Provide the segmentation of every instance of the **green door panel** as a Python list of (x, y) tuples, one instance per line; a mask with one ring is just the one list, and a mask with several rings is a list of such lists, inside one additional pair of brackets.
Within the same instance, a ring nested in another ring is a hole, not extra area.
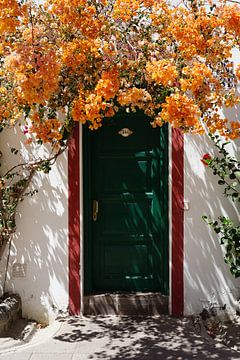
[[(150, 124), (149, 120), (143, 113), (128, 114), (124, 113), (104, 122), (104, 126), (95, 132), (84, 129), (84, 218), (85, 240), (85, 293), (116, 291), (127, 292), (146, 291), (160, 291), (167, 295), (168, 291), (168, 166), (168, 143), (167, 128), (153, 129)], [(97, 220), (93, 221), (92, 215), (93, 209), (93, 200), (98, 201), (98, 209)], [(121, 136), (122, 129), (129, 129), (131, 133), (128, 137)]]

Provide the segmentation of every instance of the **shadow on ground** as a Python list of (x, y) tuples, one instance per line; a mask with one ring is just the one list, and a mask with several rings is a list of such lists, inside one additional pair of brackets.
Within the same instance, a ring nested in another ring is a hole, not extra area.
[(123, 359), (142, 360), (149, 359), (153, 360), (158, 359), (216, 359), (240, 359), (240, 354), (220, 344), (217, 344), (212, 340), (203, 335), (197, 334), (192, 325), (190, 319), (177, 319), (164, 316), (156, 318), (136, 317), (99, 317), (69, 318), (64, 320), (63, 332), (56, 335), (54, 339), (63, 342), (77, 343), (77, 346), (74, 359), (78, 359), (77, 354), (81, 357), (84, 353), (84, 359)]

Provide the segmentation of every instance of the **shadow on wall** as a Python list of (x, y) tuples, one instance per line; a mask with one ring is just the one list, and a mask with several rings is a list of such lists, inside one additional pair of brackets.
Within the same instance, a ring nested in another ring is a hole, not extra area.
[[(21, 297), (22, 303), (23, 316), (34, 319), (40, 322), (47, 323), (55, 316), (56, 310), (66, 310), (68, 303), (68, 242), (67, 173), (67, 153), (63, 153), (57, 161), (49, 174), (39, 173), (35, 175), (31, 189), (39, 189), (39, 192), (31, 198), (26, 198), (19, 207), (17, 219), (17, 231), (13, 239), (11, 250), (6, 286), (7, 291), (18, 293)], [(5, 264), (1, 264), (1, 272), (3, 276)], [(26, 150), (22, 142), (22, 153)], [(5, 262), (7, 253), (8, 249), (5, 250)]]
[[(224, 253), (217, 236), (213, 230), (202, 220), (202, 215), (209, 215), (214, 219), (221, 215), (229, 216), (239, 224), (239, 207), (233, 204), (231, 200), (223, 196), (223, 187), (217, 184), (218, 178), (212, 174), (212, 171), (203, 165), (200, 160), (205, 153), (218, 154), (211, 140), (206, 136), (191, 136), (187, 135), (185, 138), (185, 201), (189, 202), (189, 210), (184, 212), (185, 218), (185, 303), (185, 314), (200, 312), (204, 306), (210, 302), (216, 302), (220, 305), (226, 304), (229, 312), (233, 311), (237, 304), (236, 301), (240, 295), (240, 280), (235, 278), (230, 274), (229, 267), (225, 264), (223, 259)], [(236, 155), (239, 143), (235, 142), (230, 150)]]

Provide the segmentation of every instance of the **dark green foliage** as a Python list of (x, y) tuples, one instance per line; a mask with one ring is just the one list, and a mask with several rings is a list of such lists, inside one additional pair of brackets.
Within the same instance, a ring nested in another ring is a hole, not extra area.
[[(230, 198), (234, 202), (240, 202), (240, 165), (238, 160), (232, 157), (226, 149), (227, 142), (222, 143), (219, 136), (210, 135), (210, 136), (218, 150), (219, 156), (212, 157), (205, 165), (212, 169), (214, 175), (219, 176), (218, 184), (224, 187), (224, 195)], [(218, 220), (214, 221), (209, 216), (203, 216), (203, 218), (209, 226), (211, 226), (218, 235), (220, 239), (220, 243), (225, 249), (224, 261), (230, 266), (230, 271), (235, 278), (240, 277), (240, 225), (236, 225), (231, 219), (223, 216), (219, 216)]]
[(220, 237), (220, 243), (225, 249), (224, 261), (230, 266), (230, 271), (235, 278), (240, 277), (240, 225), (236, 226), (232, 220), (223, 216), (219, 216), (218, 221), (213, 221), (209, 218), (207, 216), (203, 216), (203, 218), (213, 229)]
[(219, 152), (219, 156), (213, 157), (208, 165), (212, 170), (214, 175), (216, 175), (220, 178), (217, 183), (224, 186), (224, 195), (231, 198), (235, 202), (240, 202), (240, 164), (238, 160), (231, 156), (226, 149), (226, 145), (230, 143), (228, 142), (222, 143), (219, 136), (209, 135), (214, 142)]

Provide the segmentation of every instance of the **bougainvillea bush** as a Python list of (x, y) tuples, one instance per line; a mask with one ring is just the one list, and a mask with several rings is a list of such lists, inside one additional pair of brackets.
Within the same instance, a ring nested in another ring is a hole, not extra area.
[[(0, 2), (1, 70), (1, 123), (14, 125), (23, 116), (26, 124), (33, 137), (44, 142), (60, 141), (64, 133), (58, 131), (72, 120), (89, 124), (90, 128), (97, 129), (101, 124), (103, 118), (111, 117), (122, 107), (134, 111), (139, 108), (152, 118), (152, 126), (161, 126), (166, 122), (187, 132), (203, 133), (205, 124), (210, 132), (218, 131), (231, 139), (239, 136), (240, 127), (238, 121), (229, 122), (219, 110), (222, 106), (233, 107), (239, 103), (236, 86), (240, 76), (240, 67), (234, 69), (233, 64), (230, 60), (233, 48), (240, 46), (240, 7), (236, 4), (228, 5), (223, 2), (217, 5), (211, 2), (207, 7), (205, 1), (184, 1), (175, 7), (166, 1), (142, 0), (98, 0), (94, 1), (78, 0), (50, 0), (41, 5), (36, 5), (30, 1), (4, 0)], [(64, 113), (66, 120), (59, 120)]]
[[(24, 164), (26, 172), (19, 168), (1, 175), (1, 193), (19, 200), (25, 192), (28, 179), (33, 177), (33, 172), (43, 169), (47, 171), (51, 164), (67, 145), (67, 142), (75, 123), (79, 122), (94, 130), (102, 126), (102, 120), (110, 118), (120, 110), (124, 109), (129, 112), (134, 112), (139, 109), (152, 119), (152, 127), (162, 126), (165, 122), (185, 132), (195, 133), (216, 132), (229, 139), (234, 139), (240, 136), (240, 124), (238, 120), (228, 119), (220, 112), (222, 107), (236, 107), (239, 103), (239, 97), (236, 89), (240, 78), (240, 67), (234, 67), (231, 58), (233, 49), (240, 47), (240, 6), (235, 3), (193, 0), (178, 3), (158, 0), (50, 0), (38, 5), (34, 1), (0, 0), (0, 128), (3, 137), (5, 127), (14, 129), (19, 123), (26, 137), (26, 147), (32, 142), (50, 145), (50, 161), (46, 158), (35, 164), (34, 160)], [(0, 203), (1, 230), (8, 234), (9, 200)], [(16, 203), (11, 211), (11, 219), (15, 217)]]

